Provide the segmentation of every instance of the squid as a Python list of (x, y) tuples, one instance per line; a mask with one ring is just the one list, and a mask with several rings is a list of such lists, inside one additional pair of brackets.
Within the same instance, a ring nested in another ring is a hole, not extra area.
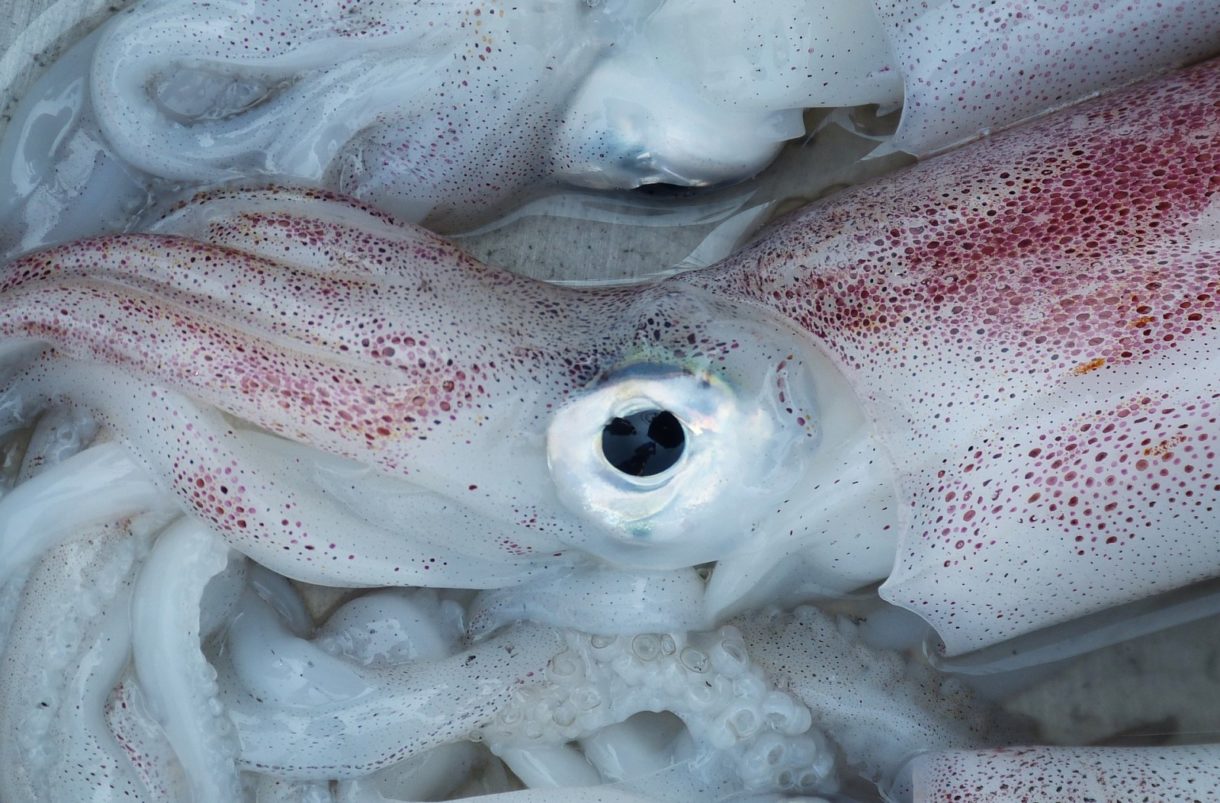
[[(18, 800), (104, 799), (243, 800), (242, 769), (259, 776), (252, 800), (417, 800), (450, 797), (479, 765), (505, 766), (534, 789), (580, 786), (637, 799), (698, 799), (746, 793), (832, 793), (842, 782), (838, 749), (852, 756), (851, 770), (878, 781), (895, 773), (902, 757), (929, 747), (965, 749), (998, 740), (986, 708), (961, 687), (949, 688), (930, 668), (859, 644), (855, 625), (810, 608), (752, 613), (714, 631), (603, 636), (522, 625), (481, 643), (464, 643), (459, 622), (437, 614), (457, 601), (424, 592), (379, 591), (340, 606), (315, 633), (295, 591), (280, 577), (245, 563), (196, 521), (181, 519), (168, 525), (146, 519), (97, 529), (55, 551), (34, 570), (6, 652), (4, 740), (0, 766), (6, 792)], [(192, 568), (184, 584), (168, 565)], [(491, 792), (513, 788), (492, 778)]]
[[(107, 729), (136, 756), (146, 788), (172, 789), (181, 766), (201, 797), (226, 798), (243, 769), (269, 768), (302, 783), (304, 744), (272, 761), (253, 747), (282, 729), (369, 748), (349, 769), (378, 772), (479, 732), (516, 767), (573, 766), (562, 751), (541, 764), (525, 723), (559, 728), (548, 748), (596, 734), (569, 729), (553, 661), (566, 650), (585, 677), (611, 683), (593, 649), (617, 644), (616, 674), (651, 656), (616, 716), (585, 720), (593, 732), (649, 710), (669, 710), (690, 726), (701, 712), (683, 704), (682, 633), (714, 633), (724, 662), (748, 655), (758, 701), (780, 691), (788, 714), (774, 734), (813, 767), (822, 743), (801, 708), (833, 721), (798, 667), (814, 666), (809, 632), (721, 623), (771, 602), (790, 607), (880, 583), (880, 595), (931, 623), (951, 657), (1220, 575), (1216, 504), (1217, 295), (1220, 62), (1210, 62), (1126, 88), (834, 196), (784, 220), (721, 265), (642, 288), (577, 290), (538, 283), (478, 262), (441, 238), (350, 198), (315, 189), (211, 189), (166, 211), (146, 232), (89, 239), (17, 258), (0, 274), (0, 429), (14, 433), (37, 421), (21, 477), (0, 499), (1, 580), (44, 617), (64, 584), (45, 573), (99, 572), (110, 578), (71, 643), (92, 657), (58, 657), (54, 673), (91, 701), (110, 699), (107, 717), (73, 727), (33, 710), (42, 733), (81, 731), (73, 750), (108, 751)], [(464, 588), (470, 653), (439, 631), (419, 661), (378, 663), (363, 648), (329, 662), (310, 644), (299, 603), (243, 590), (246, 559), (305, 584)], [(1111, 795), (1148, 787), (1183, 794), (1214, 774), (1215, 751), (991, 750), (990, 736), (939, 736), (909, 769), (917, 800), (959, 793), (998, 799), (1026, 767), (1051, 766), (1065, 777), (1101, 772)], [(131, 615), (179, 640), (131, 642), (137, 679), (124, 678), (123, 597), (140, 598)], [(281, 683), (260, 683), (260, 644), (282, 644), (309, 657)], [(71, 561), (31, 562), (81, 539), (131, 545)], [(38, 655), (37, 628), (18, 615), (7, 655)], [(867, 758), (868, 739), (840, 736), (848, 760), (891, 774), (895, 762)], [(209, 655), (198, 644), (236, 615), (225, 653)], [(365, 731), (367, 707), (384, 698), (401, 702)], [(199, 567), (191, 584), (165, 582), (173, 565)], [(185, 628), (171, 612), (213, 611)], [(150, 736), (162, 722), (175, 759)], [(429, 693), (449, 718), (420, 713)], [(828, 794), (816, 772), (802, 790)]]
[(1220, 4), (1116, 0), (1052, 4), (1017, 1), (956, 3), (907, 0), (786, 0), (761, 6), (718, 0), (536, 0), (526, 3), (474, 0), (328, 2), (147, 0), (131, 5), (68, 51), (24, 96), (0, 147), (0, 243), (8, 256), (43, 244), (133, 228), (152, 195), (185, 183), (194, 186), (254, 176), (324, 187), (362, 199), (407, 220), (450, 232), (467, 231), (556, 188), (623, 189), (652, 185), (707, 188), (750, 179), (772, 161), (784, 143), (805, 136), (804, 109), (876, 105), (883, 113), (904, 107), (898, 130), (881, 148), (924, 156), (1084, 97), (1214, 53), (1220, 34)]

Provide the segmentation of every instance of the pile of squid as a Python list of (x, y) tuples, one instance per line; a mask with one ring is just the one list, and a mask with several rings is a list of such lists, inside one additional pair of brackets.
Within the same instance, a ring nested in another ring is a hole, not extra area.
[[(4, 801), (486, 801), (947, 800), (1204, 799), (1220, 792), (1220, 746), (1050, 747), (922, 654), (875, 638), (881, 620), (928, 623), (945, 657), (969, 656), (1220, 576), (1220, 61), (1169, 69), (1220, 50), (1220, 3), (934, 4), (781, 3), (763, 13), (730, 3), (642, 2), (208, 3), (150, 0), (123, 11), (52, 66), (0, 143), (10, 193), (0, 238), (13, 257), (0, 267), (0, 789)], [(754, 174), (801, 128), (805, 108), (902, 103), (902, 123), (886, 147), (926, 155), (1037, 114), (1041, 116), (826, 198), (775, 223), (718, 265), (644, 286), (573, 289), (535, 281), (480, 262), (430, 229), (488, 217), (549, 181), (618, 189), (651, 183), (716, 184)], [(707, 50), (680, 59), (669, 45), (696, 20)], [(52, 147), (33, 135), (62, 111)]]

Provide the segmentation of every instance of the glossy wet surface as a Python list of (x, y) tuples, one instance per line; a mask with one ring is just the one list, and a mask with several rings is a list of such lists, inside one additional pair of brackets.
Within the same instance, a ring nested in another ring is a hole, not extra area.
[[(727, 200), (711, 222), (692, 223), (677, 237), (672, 231), (630, 221), (631, 215), (611, 211), (601, 220), (573, 219), (569, 214), (587, 214), (581, 203), (555, 203), (546, 214), (523, 216), (503, 226), (464, 238), (465, 244), (479, 256), (527, 274), (564, 282), (585, 283), (597, 280), (630, 281), (668, 273), (689, 258), (721, 226), (735, 220), (742, 227), (722, 229), (718, 238), (726, 242), (748, 237), (747, 230), (788, 207), (817, 196), (835, 185), (853, 183), (894, 167), (894, 161), (857, 161), (872, 145), (828, 127), (802, 148), (792, 148), (766, 179), (783, 188), (774, 192), (781, 201), (750, 216), (753, 206), (747, 194), (730, 190), (694, 192), (686, 199), (694, 209), (720, 196)], [(1090, 654), (1065, 666), (1048, 668), (1043, 677), (1011, 696), (1007, 709), (1036, 718), (1041, 735), (1050, 742), (1162, 744), (1213, 740), (1220, 727), (1220, 624), (1214, 620), (1187, 625)], [(46, 58), (29, 61), (29, 68), (12, 69), (10, 57), (0, 65), (0, 80), (12, 76), (12, 86), (19, 86)], [(35, 17), (33, 3), (17, 3), (13, 19), (16, 29)], [(633, 464), (632, 470), (645, 474), (665, 469)], [(0, 51), (15, 52), (4, 47), (9, 30), (0, 32)], [(63, 25), (63, 17), (41, 21), (48, 25)], [(97, 3), (82, 5), (93, 13), (102, 6)], [(798, 172), (795, 166), (814, 166), (810, 172)]]

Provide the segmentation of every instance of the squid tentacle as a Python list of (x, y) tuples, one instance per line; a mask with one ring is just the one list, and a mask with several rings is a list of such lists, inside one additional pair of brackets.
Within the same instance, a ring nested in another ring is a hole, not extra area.
[(495, 761), (482, 746), (469, 742), (456, 742), (437, 747), (363, 778), (341, 781), (336, 791), (336, 803), (392, 803), (402, 801), (451, 798), (458, 799), (465, 797), (459, 789), (474, 772), (483, 769), (485, 775), (487, 761)]
[[(544, 665), (561, 643), (553, 631), (525, 625), (443, 660), (364, 669), (327, 655), (314, 645), (275, 629), (274, 621), (261, 616), (256, 630), (231, 631), (232, 649), (215, 660), (220, 676), (221, 698), (234, 723), (241, 745), (241, 766), (288, 778), (350, 778), (366, 774), (441, 744), (466, 738), (504, 706), (513, 689), (539, 682)], [(286, 655), (312, 655), (316, 669), (299, 688), (282, 690), (298, 696), (261, 701), (245, 688), (235, 662), (240, 654), (247, 671), (259, 660), (256, 651), (270, 643)], [(335, 734), (343, 733), (342, 750), (336, 750)], [(256, 635), (266, 640), (262, 645), (249, 641)]]
[[(682, 634), (640, 634), (630, 637), (567, 635), (566, 646), (548, 662), (546, 684), (518, 691), (513, 700), (481, 734), (495, 753), (559, 744), (588, 735), (642, 711), (667, 709), (686, 722), (697, 744), (721, 757), (713, 765), (726, 761), (736, 767), (736, 779), (747, 791), (774, 790), (810, 792), (835, 788), (834, 757), (823, 734), (811, 726), (809, 711), (797, 697), (771, 687), (762, 671), (751, 662), (736, 628), (729, 626), (713, 632)], [(529, 754), (509, 753), (526, 759)]]
[[(393, 481), (339, 464), (328, 472), (318, 470), (316, 460), (266, 437), (233, 428), (218, 412), (171, 391), (147, 387), (136, 380), (115, 375), (101, 367), (50, 359), (38, 364), (9, 391), (33, 403), (35, 392), (48, 401), (67, 399), (95, 412), (126, 446), (110, 445), (103, 451), (125, 467), (133, 458), (121, 453), (125, 447), (136, 460), (133, 489), (148, 491), (144, 505), (164, 506), (167, 491), (225, 537), (234, 548), (276, 570), (301, 579), (357, 585), (419, 584), (459, 587), (521, 583), (564, 562), (553, 555), (547, 562), (526, 558), (492, 559), (506, 553), (492, 535), (504, 527), (468, 513), (470, 549), (399, 534), (403, 528), (436, 525), (460, 512), (443, 499), (396, 485)], [(361, 486), (393, 491), (381, 508), (364, 509)], [(156, 485), (145, 485), (147, 475), (163, 479)], [(105, 495), (88, 497), (98, 505), (108, 501)], [(69, 468), (61, 470), (69, 482), (75, 476)], [(125, 498), (118, 494), (109, 500), (118, 504)], [(162, 422), (149, 431), (148, 421)]]
[(53, 408), (41, 416), (31, 432), (17, 479), (18, 484), (27, 481), (45, 469), (52, 467), (77, 454), (93, 443), (98, 433), (96, 422), (82, 411), (70, 408)]
[[(99, 780), (140, 800), (153, 799), (153, 793), (132, 770), (129, 756), (116, 744), (103, 716), (107, 698), (127, 663), (130, 645), (129, 600), (137, 562), (147, 546), (148, 527), (107, 526), (82, 532), (78, 540), (50, 552), (31, 575), (4, 656), (4, 670), (0, 677), (6, 738), (0, 740), (5, 791), (32, 800), (80, 799), (89, 796)], [(50, 747), (53, 742), (65, 745), (61, 753)]]
[[(174, 205), (148, 227), (148, 233), (174, 235), (242, 252), (318, 274), (393, 278), (397, 275), (411, 276), (398, 252), (407, 245), (440, 271), (449, 259), (469, 260), (454, 243), (423, 227), (402, 222), (350, 196), (313, 188), (272, 185), (250, 187), (205, 189)], [(318, 225), (319, 218), (324, 218), (327, 225)]]
[[(216, 701), (215, 673), (201, 652), (201, 605), (207, 583), (229, 566), (230, 549), (198, 521), (183, 518), (160, 534), (136, 578), (131, 611), (133, 665), (147, 704), (161, 727), (182, 768), (193, 800), (219, 802), (240, 799), (240, 785), (235, 761), (237, 749), (231, 726)], [(192, 574), (184, 581), (178, 575), (178, 567), (191, 566)]]
[[(23, 448), (15, 443), (7, 457), (15, 463), (13, 474), (14, 481), (19, 484), (27, 482), (78, 453), (95, 439), (96, 423), (69, 409), (57, 408), (48, 411), (37, 420)], [(22, 566), (18, 560), (16, 566), (0, 565), (0, 593), (0, 654), (2, 654), (12, 622), (20, 607), (25, 583), (35, 563), (28, 561)], [(33, 537), (44, 544), (55, 543), (54, 527), (34, 530)], [(4, 506), (5, 493), (0, 493), (0, 517), (11, 514), (11, 509)], [(32, 547), (29, 551), (41, 557), (42, 547)]]
[(22, 567), (89, 526), (119, 520), (164, 506), (164, 493), (118, 443), (103, 443), (88, 448), (18, 486), (0, 501), (0, 545), (4, 558), (0, 566), (0, 583), (8, 582)]
[(829, 616), (810, 606), (801, 606), (786, 614), (772, 608), (735, 619), (744, 637), (746, 650), (774, 681), (788, 689), (809, 707), (815, 724), (831, 735), (855, 770), (876, 783), (893, 779), (900, 770), (898, 762), (920, 751), (976, 747), (1022, 735), (1020, 730), (1002, 722), (998, 716), (954, 679), (939, 676), (927, 666), (893, 652), (876, 650), (861, 642), (855, 625), (847, 619)]
[(704, 583), (694, 569), (659, 572), (610, 572), (601, 567), (554, 575), (526, 585), (483, 592), (472, 605), (468, 632), (476, 638), (516, 621), (529, 621), (554, 627), (589, 630), (604, 635), (615, 635), (671, 629), (690, 630), (704, 629), (707, 624), (703, 597)]

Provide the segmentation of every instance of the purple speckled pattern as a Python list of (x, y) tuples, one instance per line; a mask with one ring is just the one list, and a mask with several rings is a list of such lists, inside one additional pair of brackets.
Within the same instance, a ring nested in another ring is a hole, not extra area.
[[(313, 265), (275, 263), (257, 254), (157, 234), (103, 238), (45, 251), (12, 263), (4, 280), (3, 332), (47, 339), (69, 356), (97, 360), (188, 393), (276, 433), (409, 477), (422, 464), (470, 494), (463, 504), (511, 524), (494, 542), (502, 558), (554, 564), (574, 523), (538, 504), (529, 487), (510, 499), (481, 499), (478, 430), (491, 425), (501, 404), (543, 426), (548, 412), (602, 370), (637, 349), (668, 342), (713, 361), (737, 345), (701, 339), (700, 322), (672, 313), (685, 285), (699, 285), (721, 298), (765, 304), (805, 329), (850, 378), (898, 468), (908, 510), (896, 568), (882, 593), (930, 619), (954, 653), (1215, 574), (1220, 548), (1206, 534), (1215, 524), (1215, 304), (1216, 213), (1209, 205), (1217, 176), (1220, 67), (1207, 65), (1146, 84), (915, 168), (882, 185), (864, 185), (813, 207), (721, 267), (643, 292), (561, 290), (487, 268), (422, 230), (334, 223), (294, 216), (248, 220), (242, 237), (220, 226), (215, 236), (252, 249), (282, 247)], [(361, 562), (360, 551), (311, 529), (284, 493), (267, 486), (253, 502), (251, 482), (218, 431), (204, 436), (192, 421), (166, 422), (183, 451), (165, 457), (176, 489), (195, 511), (240, 542), (277, 543), (307, 562)], [(411, 578), (446, 567), (436, 555), (412, 554)], [(408, 569), (392, 560), (379, 579)]]
[(803, 326), (848, 374), (897, 466), (907, 511), (895, 569), (881, 594), (932, 621), (952, 654), (974, 649), (1059, 621), (1215, 575), (1220, 564), (1217, 460), (1218, 292), (1220, 153), (1220, 65), (1214, 62), (1121, 92), (920, 165), (881, 184), (861, 186), (806, 210), (720, 269), (683, 280), (764, 304)]
[(914, 763), (914, 803), (1032, 803), (1036, 801), (1084, 802), (1089, 801), (1145, 801), (1149, 803), (1196, 803), (1213, 799), (1220, 784), (1220, 750), (1214, 744), (1160, 748), (1098, 748), (1044, 747), (1004, 748), (988, 751), (950, 751), (917, 758)]
[[(551, 411), (635, 349), (656, 347), (682, 358), (717, 363), (740, 345), (708, 333), (712, 313), (693, 309), (666, 288), (577, 292), (522, 278), (482, 265), (449, 243), (417, 227), (393, 225), (357, 203), (312, 190), (205, 191), (183, 209), (246, 201), (247, 212), (210, 216), (196, 240), (165, 234), (132, 234), (81, 241), (30, 255), (8, 264), (0, 288), (5, 298), (0, 329), (5, 335), (38, 338), (56, 346), (17, 381), (73, 400), (101, 414), (187, 505), (242, 550), (293, 575), (322, 581), (476, 587), (520, 582), (542, 569), (572, 564), (565, 548), (585, 526), (539, 490), (547, 475), (505, 474), (506, 459), (490, 458), (520, 436), (541, 447)], [(439, 492), (427, 518), (410, 505), (410, 539), (381, 527), (384, 549), (370, 551), (367, 528), (343, 524), (282, 469), (218, 415), (216, 409), (288, 439)], [(115, 366), (95, 383), (74, 384), (65, 376), (64, 358)], [(453, 516), (463, 517), (468, 550), (453, 551)], [(417, 538), (434, 546), (418, 550), (409, 547)]]

